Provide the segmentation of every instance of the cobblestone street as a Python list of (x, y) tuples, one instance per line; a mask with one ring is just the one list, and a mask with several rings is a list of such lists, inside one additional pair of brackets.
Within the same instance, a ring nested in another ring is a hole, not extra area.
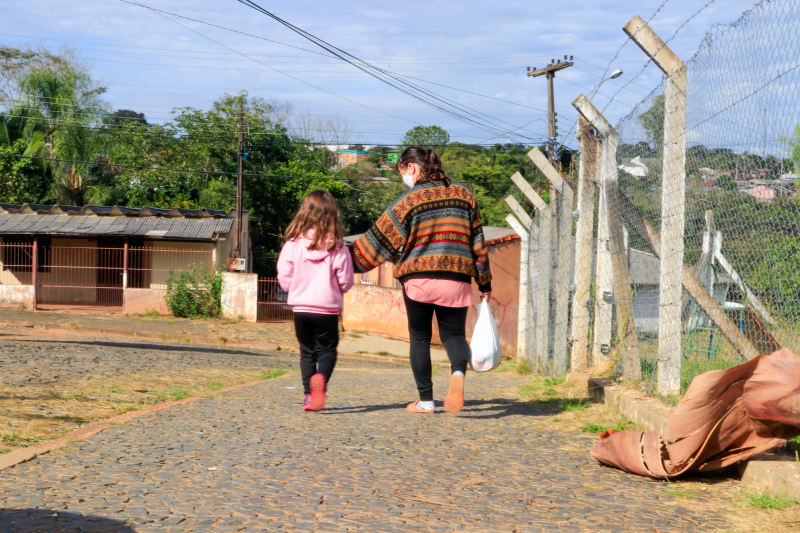
[[(710, 491), (688, 501), (667, 494), (662, 484), (598, 466), (588, 455), (592, 435), (551, 430), (537, 422), (546, 414), (541, 406), (518, 401), (513, 391), (527, 379), (509, 374), (468, 375), (466, 409), (458, 416), (408, 414), (403, 406), (416, 396), (410, 369), (397, 365), (343, 359), (333, 377), (327, 409), (320, 413), (303, 413), (297, 372), (134, 419), (62, 450), (0, 472), (0, 532), (88, 532), (381, 531), (490, 531), (494, 532), (587, 531), (709, 531), (729, 529), (725, 516)], [(226, 349), (181, 346), (179, 351), (153, 343), (148, 363), (160, 370), (157, 354), (205, 360), (225, 358), (235, 365), (238, 357), (259, 357), (271, 366), (295, 367), (296, 354), (214, 355)], [(102, 353), (100, 368), (114, 373), (114, 365), (127, 364), (124, 352), (136, 352), (124, 343), (88, 340), (80, 348), (89, 362)], [(446, 395), (446, 375), (434, 376), (436, 398)], [(5, 367), (11, 366), (14, 354), (0, 341)], [(56, 370), (40, 369), (36, 379), (52, 379)]]

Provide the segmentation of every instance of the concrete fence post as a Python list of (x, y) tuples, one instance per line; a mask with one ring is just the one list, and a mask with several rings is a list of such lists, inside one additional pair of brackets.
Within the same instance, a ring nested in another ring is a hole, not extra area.
[[(510, 214), (506, 216), (506, 220), (519, 236), (521, 241), (520, 258), (519, 293), (518, 316), (517, 357), (519, 360), (524, 356), (526, 344), (526, 317), (528, 310), (528, 258), (529, 234), (517, 218)], [(530, 227), (531, 220), (528, 216), (528, 227)]]
[(592, 128), (583, 117), (579, 116), (581, 123), (580, 134), (580, 160), (577, 199), (578, 216), (575, 239), (576, 243), (574, 262), (574, 290), (572, 304), (572, 338), (571, 371), (579, 371), (590, 367), (588, 344), (589, 340), (589, 322), (590, 316), (589, 307), (591, 300), (592, 236), (595, 198), (595, 184), (597, 179), (599, 164), (597, 156), (599, 146)]
[(550, 240), (554, 262), (553, 271), (553, 338), (552, 342), (553, 358), (552, 371), (558, 375), (567, 372), (568, 366), (569, 290), (573, 256), (572, 219), (574, 196), (572, 189), (557, 170), (538, 149), (534, 148), (527, 154), (549, 181), (556, 193), (549, 206), (551, 211), (555, 210), (553, 221), (555, 228), (551, 228), (551, 234), (556, 236)]
[(658, 391), (661, 395), (680, 395), (682, 346), (681, 325), (681, 306), (685, 216), (685, 162), (687, 69), (685, 65), (665, 44), (640, 16), (636, 16), (624, 27), (624, 31), (667, 76), (664, 98), (664, 122), (661, 230), (659, 308)]
[(221, 300), (223, 317), (236, 319), (240, 315), (245, 322), (257, 322), (258, 292), (258, 275), (254, 273), (230, 272), (222, 272), (222, 295)]

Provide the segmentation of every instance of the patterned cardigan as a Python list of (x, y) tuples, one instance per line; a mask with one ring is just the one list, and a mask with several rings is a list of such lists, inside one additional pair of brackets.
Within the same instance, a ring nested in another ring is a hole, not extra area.
[(465, 186), (455, 183), (446, 188), (440, 180), (417, 185), (399, 197), (380, 217), (369, 230), (356, 241), (352, 250), (355, 271), (363, 273), (373, 269), (390, 259), (402, 249), (395, 270), (395, 279), (423, 278), (451, 279), (469, 282), (474, 276), (481, 292), (491, 292), (491, 272), (483, 232), (480, 211), (474, 196)]

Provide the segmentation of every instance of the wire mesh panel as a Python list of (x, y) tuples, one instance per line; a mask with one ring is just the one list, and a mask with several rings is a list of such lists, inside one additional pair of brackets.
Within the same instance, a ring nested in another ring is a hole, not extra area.
[(4, 243), (0, 243), (0, 285), (32, 285), (33, 248), (32, 244)]
[(40, 246), (38, 275), (37, 276), (37, 306), (41, 309), (96, 307), (121, 309), (123, 305), (123, 280), (124, 252), (121, 248)]
[[(629, 264), (643, 373), (653, 388), (659, 381), (657, 360), (661, 344), (681, 343), (680, 386), (682, 392), (700, 372), (737, 365), (751, 353), (768, 353), (781, 346), (800, 351), (800, 203), (797, 192), (800, 181), (800, 60), (797, 36), (800, 32), (800, 1), (776, 0), (759, 3), (734, 24), (715, 26), (704, 39), (698, 52), (686, 63), (688, 80), (685, 95), (685, 130), (677, 119), (682, 110), (669, 103), (672, 77), (664, 76), (664, 82), (618, 123), (619, 142), (617, 156), (622, 215), (631, 231)], [(680, 337), (666, 339), (663, 309), (673, 303), (664, 301), (663, 269), (683, 274), (683, 287), (671, 287), (675, 296), (680, 290)], [(654, 250), (643, 226), (633, 222), (638, 215), (659, 235), (669, 234), (670, 216), (684, 209), (685, 223), (682, 240)], [(665, 191), (677, 169), (685, 172), (685, 194), (670, 196)], [(668, 140), (672, 127), (685, 131), (685, 150), (677, 154)], [(686, 290), (686, 269), (697, 282), (691, 293)]]
[(258, 297), (257, 322), (284, 322), (293, 320), (293, 315), (291, 307), (287, 303), (288, 293), (282, 289), (276, 279), (260, 279), (258, 282)]

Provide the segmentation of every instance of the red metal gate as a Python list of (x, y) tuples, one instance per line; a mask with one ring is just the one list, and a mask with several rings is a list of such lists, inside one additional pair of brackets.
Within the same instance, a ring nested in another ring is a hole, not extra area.
[(257, 322), (285, 322), (293, 320), (292, 308), (287, 304), (288, 294), (281, 288), (276, 279), (260, 279), (258, 282), (258, 299)]
[(122, 247), (75, 247), (39, 246), (36, 290), (37, 308), (43, 310), (66, 309), (102, 308), (110, 310), (123, 310), (123, 293), (124, 251)]

